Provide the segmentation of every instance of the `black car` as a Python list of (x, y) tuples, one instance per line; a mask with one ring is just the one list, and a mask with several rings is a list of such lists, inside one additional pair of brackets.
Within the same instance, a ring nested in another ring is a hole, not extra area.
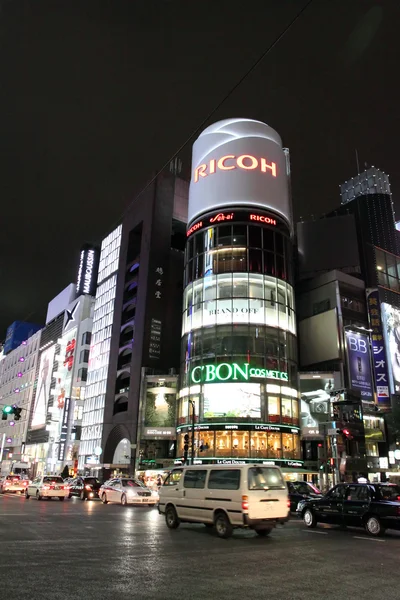
[(316, 526), (318, 522), (334, 524), (345, 526), (353, 526), (364, 527), (369, 534), (375, 536), (382, 535), (387, 528), (400, 530), (400, 486), (394, 484), (384, 483), (377, 484), (373, 483), (357, 484), (351, 484), (340, 484), (334, 487), (325, 495), (319, 498), (300, 501), (297, 507), (297, 515), (302, 517), (306, 526), (312, 528)]
[(308, 499), (317, 498), (322, 496), (322, 492), (316, 487), (312, 484), (308, 482), (304, 481), (296, 481), (294, 482), (288, 482), (288, 489), (290, 504), (290, 511), (295, 512), (297, 508), (298, 503), (303, 500)]
[(99, 497), (99, 491), (101, 484), (97, 478), (88, 476), (86, 477), (78, 477), (68, 484), (70, 492), (69, 497), (75, 496), (79, 496), (82, 501), (97, 498)]

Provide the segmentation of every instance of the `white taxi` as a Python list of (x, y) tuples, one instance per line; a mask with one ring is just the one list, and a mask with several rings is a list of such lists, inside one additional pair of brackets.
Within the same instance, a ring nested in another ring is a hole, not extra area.
[(17, 493), (23, 493), (26, 489), (29, 482), (28, 479), (24, 479), (21, 475), (9, 475), (4, 478), (4, 480), (0, 482), (0, 493), (10, 492)]
[(154, 506), (158, 504), (159, 500), (158, 492), (149, 490), (141, 481), (131, 478), (114, 478), (104, 483), (99, 490), (99, 497), (105, 505), (109, 502), (117, 502), (124, 506), (129, 504)]
[(36, 498), (39, 501), (45, 498), (49, 499), (55, 497), (59, 498), (60, 501), (64, 501), (65, 497), (69, 497), (69, 490), (67, 485), (65, 485), (63, 479), (59, 476), (40, 476), (35, 478), (32, 482), (30, 482), (25, 492), (25, 498), (28, 499), (32, 496)]

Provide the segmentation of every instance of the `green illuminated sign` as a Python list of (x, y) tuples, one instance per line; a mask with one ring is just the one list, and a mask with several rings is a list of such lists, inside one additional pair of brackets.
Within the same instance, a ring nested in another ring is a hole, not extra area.
[(288, 382), (288, 373), (274, 370), (270, 370), (263, 368), (253, 367), (248, 363), (222, 363), (220, 364), (209, 364), (196, 367), (192, 369), (190, 376), (190, 380), (192, 384), (233, 381), (249, 381), (252, 379), (272, 379)]

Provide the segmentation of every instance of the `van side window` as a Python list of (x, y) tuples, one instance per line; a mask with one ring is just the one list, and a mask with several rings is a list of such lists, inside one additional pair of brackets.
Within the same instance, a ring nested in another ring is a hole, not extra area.
[(208, 484), (208, 489), (235, 490), (239, 489), (240, 483), (240, 469), (227, 469), (225, 470), (219, 469), (217, 470), (211, 470), (210, 472)]
[(167, 477), (164, 482), (163, 486), (173, 486), (178, 485), (182, 475), (182, 470), (173, 470)]
[(186, 470), (184, 478), (184, 487), (189, 488), (204, 489), (207, 472), (206, 470)]

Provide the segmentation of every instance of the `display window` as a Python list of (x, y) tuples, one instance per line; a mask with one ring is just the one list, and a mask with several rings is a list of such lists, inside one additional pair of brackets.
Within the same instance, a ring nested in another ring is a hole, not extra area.
[(184, 293), (183, 334), (204, 327), (229, 323), (250, 323), (268, 325), (295, 333), (295, 317), (293, 303), (293, 291), (291, 287), (281, 282), (277, 283), (275, 278), (251, 273), (229, 272), (218, 275), (202, 278), (187, 286)]
[(268, 396), (268, 421), (272, 423), (279, 423), (280, 421), (280, 398), (276, 396)]
[(289, 434), (283, 433), (282, 436), (282, 442), (283, 458), (290, 459), (296, 458), (295, 457), (295, 447), (294, 438), (293, 434)]

